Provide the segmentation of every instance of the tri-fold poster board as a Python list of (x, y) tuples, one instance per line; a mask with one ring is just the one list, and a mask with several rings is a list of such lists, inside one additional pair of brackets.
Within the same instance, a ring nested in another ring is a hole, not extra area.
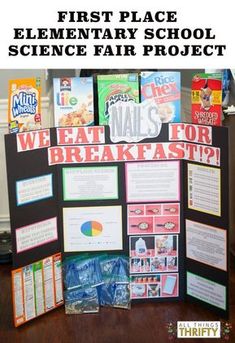
[[(132, 301), (141, 302), (186, 300), (203, 304), (222, 317), (228, 317), (229, 312), (228, 273), (228, 134), (226, 128), (178, 123), (160, 124), (153, 130), (132, 134), (130, 129), (125, 132), (113, 124), (108, 126), (52, 128), (5, 136), (14, 269), (12, 276), (15, 324), (17, 326), (63, 303), (61, 283), (61, 257), (87, 252), (124, 252), (130, 256), (130, 285)], [(53, 285), (53, 294), (48, 293), (48, 282)]]

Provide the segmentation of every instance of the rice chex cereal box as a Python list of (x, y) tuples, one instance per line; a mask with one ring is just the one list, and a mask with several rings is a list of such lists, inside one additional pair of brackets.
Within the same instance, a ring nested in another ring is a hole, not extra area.
[(181, 83), (180, 72), (167, 72), (163, 71), (161, 72), (141, 72), (141, 102), (148, 102), (153, 105), (157, 106), (160, 118), (163, 123), (174, 122), (181, 122)]

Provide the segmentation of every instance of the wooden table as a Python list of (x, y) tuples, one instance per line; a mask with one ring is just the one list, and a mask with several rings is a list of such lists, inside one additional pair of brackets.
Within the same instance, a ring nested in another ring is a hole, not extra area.
[[(105, 308), (102, 308), (99, 314), (71, 315), (65, 315), (63, 307), (40, 317), (16, 329), (13, 326), (12, 315), (10, 266), (0, 266), (0, 343), (68, 343), (72, 342), (77, 343), (138, 343), (157, 342), (162, 343), (169, 342), (166, 324), (171, 321), (175, 322), (178, 320), (192, 320), (196, 321), (211, 320), (221, 320), (218, 317), (198, 305), (194, 305), (180, 302), (175, 303), (169, 302), (163, 303), (139, 304), (133, 305), (131, 311)], [(231, 275), (231, 283), (230, 310), (231, 316), (230, 320), (235, 331), (235, 268), (233, 267)], [(210, 339), (209, 341), (205, 339), (200, 339), (199, 343), (208, 342), (217, 342), (221, 340)], [(177, 340), (176, 342), (182, 341), (184, 343), (193, 341), (188, 339)], [(233, 333), (229, 342), (235, 342), (235, 336)]]

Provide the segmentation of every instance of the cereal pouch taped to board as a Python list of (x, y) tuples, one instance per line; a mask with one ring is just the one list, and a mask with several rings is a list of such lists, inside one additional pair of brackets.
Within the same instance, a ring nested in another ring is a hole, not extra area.
[(194, 76), (192, 82), (192, 90), (191, 94), (192, 104), (192, 123), (196, 124), (200, 124), (220, 126), (222, 125), (222, 75), (219, 73), (209, 73), (211, 74), (202, 73)]
[(57, 78), (53, 79), (54, 99), (54, 123), (56, 127), (75, 126), (89, 126), (94, 125), (94, 109), (93, 86), (93, 77), (75, 77), (71, 78), (65, 77), (63, 78)]
[(180, 72), (141, 72), (141, 102), (157, 107), (157, 111), (163, 123), (174, 122), (181, 122), (181, 81)]
[(99, 121), (99, 125), (107, 125), (109, 121), (109, 117), (110, 115), (109, 110), (110, 106), (120, 101), (127, 102), (131, 101), (139, 103), (139, 94), (138, 73), (131, 73), (129, 74), (100, 75), (97, 76), (98, 94), (98, 99)]
[(30, 78), (26, 79), (9, 80), (9, 96), (8, 111), (8, 115), (9, 133), (15, 133), (27, 131), (36, 130), (41, 128), (41, 83), (40, 78)]

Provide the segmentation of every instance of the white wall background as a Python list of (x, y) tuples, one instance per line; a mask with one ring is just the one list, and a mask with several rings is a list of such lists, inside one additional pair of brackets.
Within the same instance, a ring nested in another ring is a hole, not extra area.
[[(36, 77), (40, 77), (42, 82), (42, 96), (45, 96), (47, 91), (46, 86), (46, 71), (41, 69), (30, 69), (26, 70), (16, 69), (1, 69), (0, 72), (0, 99), (7, 99), (8, 97), (8, 82), (10, 79), (29, 78)], [(6, 115), (5, 113), (4, 116)]]
[(4, 134), (8, 132), (7, 123), (7, 119), (6, 115), (7, 111), (7, 103), (6, 101), (1, 99), (0, 102), (0, 166), (1, 164), (0, 173), (0, 190), (1, 194), (0, 199), (0, 229), (5, 227), (9, 229), (9, 220), (8, 199), (7, 193), (6, 174), (5, 158), (4, 139)]

